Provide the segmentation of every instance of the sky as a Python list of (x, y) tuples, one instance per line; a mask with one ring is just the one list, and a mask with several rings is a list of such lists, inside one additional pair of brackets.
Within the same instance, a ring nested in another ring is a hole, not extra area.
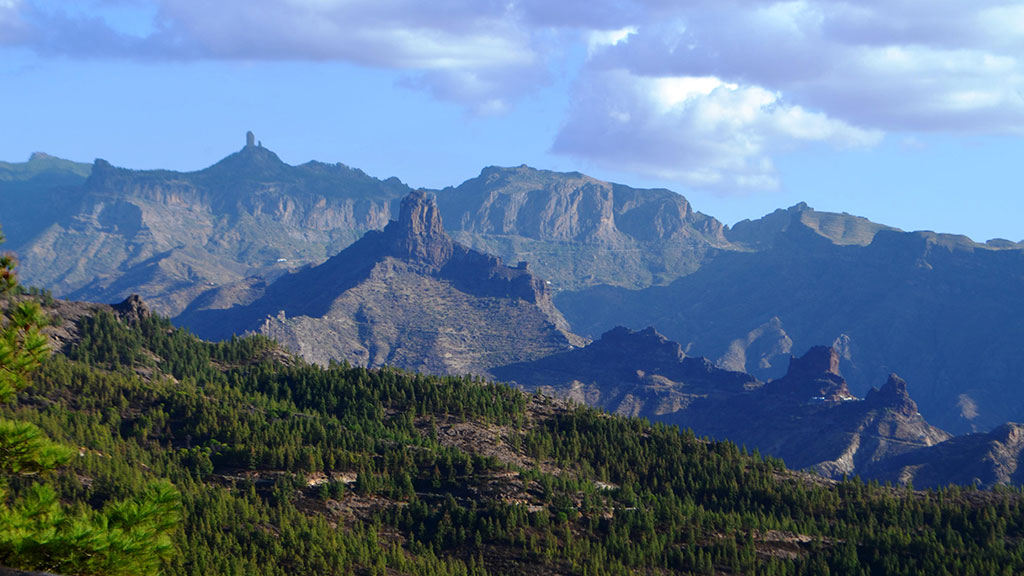
[(35, 150), (87, 163), (98, 157), (127, 168), (200, 169), (241, 148), (247, 129), (288, 163), (341, 162), (381, 178), (396, 176), (413, 187), (457, 186), (489, 164), (575, 171), (637, 187), (666, 187), (685, 195), (696, 209), (731, 224), (804, 201), (816, 209), (855, 214), (908, 230), (924, 229), (968, 235), (976, 240), (1024, 238), (1024, 0), (798, 0), (507, 0), (75, 0), (0, 0), (0, 161), (24, 161)]

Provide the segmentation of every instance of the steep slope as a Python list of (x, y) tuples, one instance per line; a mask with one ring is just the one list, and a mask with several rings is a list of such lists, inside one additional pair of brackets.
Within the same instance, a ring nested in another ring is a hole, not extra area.
[(379, 181), (349, 167), (311, 162), (298, 167), (285, 164), (273, 153), (249, 139), (244, 149), (199, 172), (137, 171), (116, 168), (98, 159), (80, 188), (65, 189), (55, 203), (66, 210), (49, 215), (49, 220), (16, 245), (22, 260), (21, 277), (69, 298), (114, 301), (135, 292), (144, 295), (157, 312), (178, 314), (191, 300), (211, 286), (230, 283), (255, 275), (271, 279), (285, 270), (307, 263), (319, 263), (369, 230), (384, 227), (390, 216), (392, 203), (409, 191), (398, 179)]
[(881, 389), (871, 389), (862, 401), (852, 396), (839, 372), (839, 354), (831, 347), (813, 347), (802, 358), (791, 358), (786, 376), (763, 384), (747, 374), (714, 368), (707, 359), (687, 357), (679, 346), (649, 328), (637, 333), (624, 328), (615, 328), (587, 347), (493, 370), (495, 376), (530, 390), (537, 388), (549, 393), (630, 416), (639, 416), (692, 428), (696, 434), (729, 440), (784, 460), (788, 466), (800, 469), (810, 468), (826, 476), (838, 478), (850, 473), (870, 476), (880, 461), (947, 440), (950, 435), (926, 423), (907, 393), (906, 383), (893, 374)]
[[(379, 232), (371, 232), (323, 264), (284, 276), (262, 289), (262, 294), (247, 305), (204, 309), (197, 304), (175, 319), (201, 336), (218, 340), (243, 331), (258, 331), (275, 338), (313, 362), (326, 364), (331, 360), (345, 360), (363, 366), (389, 365), (438, 374), (486, 374), (491, 367), (541, 357), (585, 342), (569, 332), (568, 327), (552, 303), (546, 284), (531, 273), (524, 262), (515, 268), (504, 266), (498, 258), (479, 253), (452, 241), (444, 231), (435, 200), (422, 191), (414, 191), (402, 201), (400, 218)], [(224, 300), (214, 296), (196, 301), (218, 303)]]
[(832, 341), (841, 352), (842, 370), (854, 394), (863, 395), (873, 382), (884, 381), (889, 372), (898, 372), (916, 384), (923, 414), (942, 428), (961, 432), (986, 428), (1023, 417), (1024, 393), (1018, 384), (1024, 368), (1017, 350), (1024, 339), (1024, 302), (1018, 297), (1024, 288), (1024, 252), (1012, 244), (1004, 248), (974, 243), (967, 238), (923, 232), (907, 233), (879, 230), (868, 245), (837, 245), (794, 217), (785, 230), (777, 234), (770, 248), (760, 252), (724, 254), (668, 286), (635, 291), (604, 287), (559, 295), (556, 302), (577, 332), (590, 336), (617, 324), (637, 328), (651, 324), (692, 351), (714, 358), (722, 367), (746, 371), (764, 380), (781, 375), (790, 351)]
[(882, 480), (905, 484), (911, 483), (918, 488), (936, 488), (952, 484), (971, 485), (987, 488), (1002, 484), (1024, 485), (1024, 469), (1020, 465), (1024, 452), (1024, 425), (1008, 423), (987, 432), (956, 437), (931, 447), (915, 451), (889, 459), (874, 469), (874, 476)]
[(697, 269), (704, 260), (729, 247), (722, 224), (713, 218), (694, 211), (682, 195), (666, 190), (641, 190), (598, 180), (579, 173), (560, 173), (534, 169), (524, 165), (516, 168), (487, 167), (478, 176), (458, 186), (437, 192), (438, 202), (453, 238), (467, 245), (512, 261), (529, 260), (536, 270), (561, 290), (601, 284), (634, 287), (663, 284)]

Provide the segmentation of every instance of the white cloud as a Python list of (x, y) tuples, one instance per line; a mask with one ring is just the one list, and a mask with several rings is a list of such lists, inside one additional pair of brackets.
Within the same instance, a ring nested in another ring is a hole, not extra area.
[(554, 145), (554, 152), (592, 159), (614, 167), (680, 182), (689, 186), (727, 191), (776, 188), (779, 182), (770, 154), (801, 143), (823, 143), (841, 147), (873, 146), (882, 136), (880, 132), (860, 129), (842, 121), (784, 102), (780, 95), (758, 86), (742, 86), (712, 77), (672, 77), (652, 78), (633, 75), (623, 70), (597, 72), (583, 79), (576, 93), (578, 98), (572, 113)]
[(609, 30), (592, 30), (587, 35), (588, 55), (592, 56), (596, 52), (601, 49), (608, 46), (614, 46), (626, 41), (631, 34), (635, 34), (638, 30), (633, 26), (629, 26), (624, 28)]

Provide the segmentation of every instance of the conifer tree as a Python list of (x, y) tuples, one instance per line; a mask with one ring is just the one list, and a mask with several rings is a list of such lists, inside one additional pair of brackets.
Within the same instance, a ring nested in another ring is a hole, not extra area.
[[(50, 440), (35, 424), (0, 418), (0, 567), (45, 570), (69, 575), (156, 575), (173, 550), (172, 534), (180, 521), (179, 494), (169, 483), (157, 483), (149, 486), (143, 496), (135, 500), (109, 504), (101, 511), (70, 513), (62, 506), (54, 489), (46, 483), (36, 482), (29, 485), (16, 497), (9, 495), (10, 481), (19, 476), (43, 477), (71, 459), (74, 450)], [(0, 257), (0, 403), (11, 403), (17, 393), (29, 385), (29, 375), (44, 359), (48, 350), (47, 339), (40, 331), (43, 319), (38, 303), (20, 297), (13, 256), (5, 254)]]

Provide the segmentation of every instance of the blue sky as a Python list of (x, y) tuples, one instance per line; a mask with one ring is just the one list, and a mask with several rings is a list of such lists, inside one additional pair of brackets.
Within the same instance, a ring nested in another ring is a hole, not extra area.
[(382, 178), (394, 175), (414, 186), (456, 185), (488, 165), (519, 165), (580, 172), (636, 186), (671, 188), (686, 195), (695, 207), (730, 224), (803, 201), (820, 210), (845, 211), (904, 228), (1024, 240), (1022, 178), (1024, 162), (1024, 2), (1000, 0), (873, 1), (666, 0), (440, 0), (430, 3), (411, 0), (79, 0), (0, 0), (0, 160), (20, 161), (36, 150), (84, 162), (99, 157), (128, 168), (199, 169), (240, 148), (247, 129), (288, 162), (340, 161)]

